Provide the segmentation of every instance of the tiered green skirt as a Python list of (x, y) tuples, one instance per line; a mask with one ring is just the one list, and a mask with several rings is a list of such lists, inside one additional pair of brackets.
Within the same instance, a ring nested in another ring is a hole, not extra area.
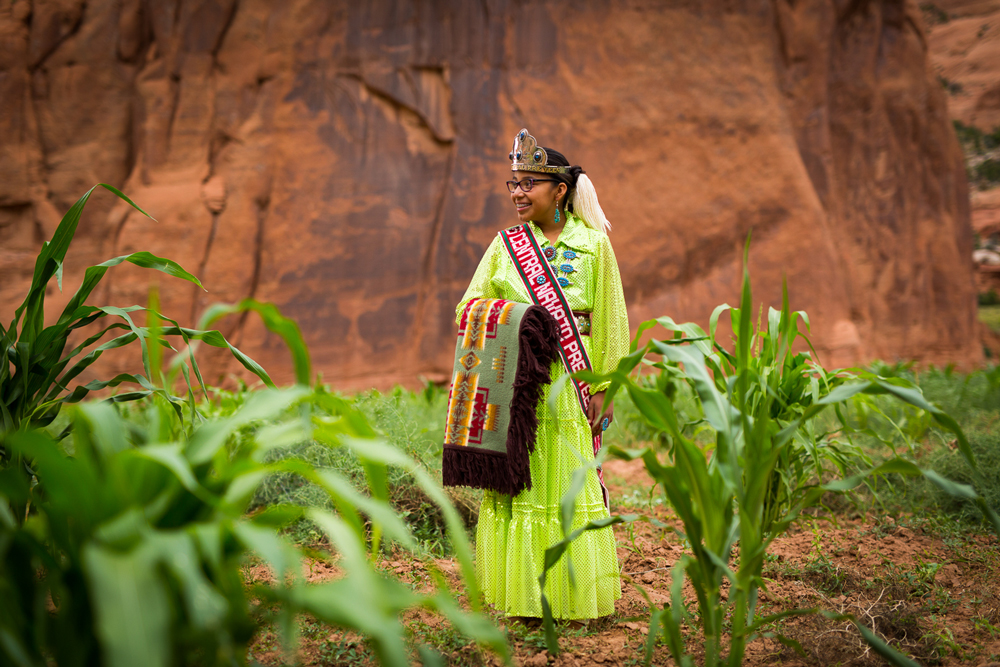
[[(593, 459), (591, 432), (571, 386), (568, 382), (559, 394), (556, 415), (548, 407), (548, 386), (538, 408), (539, 422), (535, 452), (530, 457), (532, 488), (513, 497), (490, 491), (485, 492), (480, 511), (476, 535), (477, 578), (488, 602), (509, 616), (542, 617), (538, 578), (543, 568), (545, 550), (563, 538), (560, 522), (560, 502), (570, 485), (574, 470)], [(613, 614), (615, 601), (622, 597), (615, 539), (609, 527), (582, 533), (556, 566), (549, 571), (545, 592), (555, 619), (588, 619)], [(590, 470), (577, 502), (571, 530), (608, 515), (596, 471)], [(552, 377), (556, 378), (564, 372), (560, 362), (552, 367)], [(571, 582), (570, 561), (574, 570)]]

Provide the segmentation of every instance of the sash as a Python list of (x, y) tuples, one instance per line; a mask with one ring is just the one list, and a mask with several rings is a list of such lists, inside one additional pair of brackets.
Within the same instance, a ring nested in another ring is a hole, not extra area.
[[(559, 328), (559, 354), (568, 373), (584, 370), (593, 370), (571, 309), (554, 272), (550, 266), (527, 224), (509, 228), (499, 233), (505, 249), (516, 269), (534, 304), (545, 308), (554, 318)], [(591, 400), (588, 383), (571, 377), (571, 382), (585, 417)], [(610, 509), (608, 491), (604, 483), (602, 469), (598, 465), (597, 472), (606, 508)], [(602, 446), (603, 433), (593, 437), (593, 450), (595, 457)]]

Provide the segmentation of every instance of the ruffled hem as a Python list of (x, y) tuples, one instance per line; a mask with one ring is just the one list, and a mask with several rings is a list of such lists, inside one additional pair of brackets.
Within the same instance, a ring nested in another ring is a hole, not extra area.
[[(556, 411), (550, 411), (547, 398), (552, 385), (547, 384), (537, 410), (539, 418), (535, 451), (530, 456), (532, 487), (513, 497), (493, 492), (484, 493), (477, 529), (476, 550), (477, 578), (488, 602), (506, 615), (536, 617), (542, 616), (538, 578), (543, 570), (545, 550), (563, 539), (559, 505), (581, 463), (593, 458), (591, 432), (571, 385), (566, 384), (556, 400)], [(609, 527), (582, 533), (547, 575), (545, 592), (554, 617), (567, 620), (596, 618), (614, 613), (615, 602), (622, 596), (614, 533)], [(577, 501), (571, 531), (608, 515), (596, 471), (590, 471)], [(563, 372), (558, 361), (551, 366), (551, 377), (558, 378)]]
[[(558, 516), (558, 508), (532, 507), (526, 511), (515, 504), (512, 512), (510, 498), (488, 492), (483, 500), (477, 530), (477, 576), (487, 602), (509, 616), (542, 617), (538, 578), (544, 568), (544, 550), (563, 538)], [(609, 527), (582, 533), (571, 545), (569, 550), (549, 572), (544, 589), (554, 617), (561, 619), (588, 619), (613, 614), (615, 601), (621, 597), (620, 579), (613, 531)], [(608, 516), (602, 502), (590, 502), (576, 508), (572, 529), (576, 529), (593, 520)]]

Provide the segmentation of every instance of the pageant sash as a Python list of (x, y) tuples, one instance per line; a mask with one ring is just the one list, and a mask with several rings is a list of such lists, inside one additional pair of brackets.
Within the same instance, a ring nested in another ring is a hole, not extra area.
[[(554, 272), (550, 266), (527, 224), (504, 229), (499, 234), (506, 250), (534, 304), (545, 308), (554, 318), (559, 329), (559, 353), (567, 372), (571, 374), (581, 370), (593, 370), (571, 309)], [(591, 400), (588, 382), (570, 378), (585, 417)], [(602, 469), (598, 465), (597, 470), (605, 505), (609, 509), (609, 493), (604, 483)], [(602, 446), (602, 434), (593, 437), (593, 450), (595, 457)]]

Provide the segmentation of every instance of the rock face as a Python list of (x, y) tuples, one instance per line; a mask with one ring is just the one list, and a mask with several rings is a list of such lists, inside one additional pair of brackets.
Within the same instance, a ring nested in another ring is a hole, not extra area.
[[(928, 28), (929, 54), (932, 68), (948, 95), (949, 113), (965, 134), (966, 163), (969, 170), (980, 175), (971, 185), (971, 221), (979, 249), (972, 255), (977, 267), (976, 284), (978, 293), (1000, 292), (1000, 268), (995, 261), (1000, 244), (1000, 188), (995, 180), (981, 176), (983, 165), (989, 161), (1000, 161), (1000, 7), (1000, 0), (939, 0), (938, 4), (921, 5)], [(995, 355), (1000, 350), (998, 337), (983, 325), (981, 342)]]
[(989, 132), (994, 128), (1000, 128), (1000, 0), (936, 0), (936, 3), (925, 3), (924, 10), (932, 68), (949, 91), (949, 106), (952, 117), (967, 125), (976, 126)]
[[(948, 92), (949, 111), (952, 118), (970, 129), (966, 132), (1000, 133), (1000, 0), (939, 0), (939, 4), (925, 6), (924, 12), (928, 28), (929, 52), (932, 68)], [(971, 214), (973, 230), (984, 240), (996, 244), (1000, 239), (1000, 188), (981, 181), (971, 195)], [(968, 167), (973, 168), (987, 158), (1000, 160), (1000, 148), (981, 139), (982, 144), (969, 146)], [(986, 281), (994, 289), (998, 281), (994, 275)], [(980, 290), (984, 287), (980, 274)]]
[[(510, 139), (523, 126), (588, 170), (610, 218), (632, 324), (662, 314), (705, 322), (716, 304), (738, 299), (742, 245), (752, 229), (751, 269), (758, 300), (779, 304), (782, 277), (787, 275), (793, 307), (811, 314), (816, 348), (827, 365), (900, 358), (978, 363), (967, 180), (942, 89), (929, 67), (923, 19), (914, 2), (821, 0), (556, 1), (547, 3), (392, 0), (357, 2), (238, 0), (1, 0), (0, 7), (0, 302), (5, 321), (25, 291), (36, 249), (76, 198), (97, 181), (118, 185), (158, 220), (154, 223), (103, 196), (94, 197), (68, 260), (66, 284), (72, 289), (86, 265), (142, 248), (177, 260), (201, 277), (209, 292), (161, 279), (165, 312), (191, 324), (208, 304), (251, 296), (276, 303), (299, 322), (325, 379), (347, 389), (447, 375), (452, 357), (454, 308), (492, 235), (516, 220), (505, 187)], [(282, 380), (292, 377), (286, 351), (253, 317), (222, 323), (222, 330)], [(148, 275), (119, 266), (96, 297), (113, 304), (145, 303)]]

